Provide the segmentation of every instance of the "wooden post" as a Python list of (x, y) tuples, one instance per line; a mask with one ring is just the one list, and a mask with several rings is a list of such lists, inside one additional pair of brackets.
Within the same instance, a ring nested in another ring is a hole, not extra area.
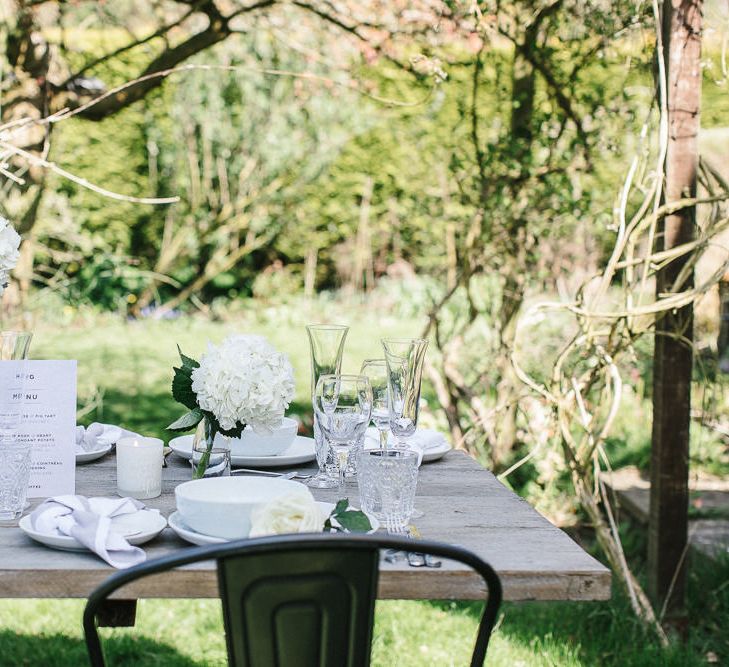
[[(648, 575), (649, 591), (659, 611), (666, 604), (666, 620), (680, 621), (684, 616), (685, 574), (688, 519), (688, 473), (692, 362), (693, 308), (689, 306), (670, 312), (657, 323), (654, 355), (650, 517), (648, 556)], [(668, 118), (668, 148), (665, 166), (665, 202), (696, 196), (696, 185), (701, 77), (700, 58), (701, 50), (702, 0), (664, 0), (662, 31), (667, 72)], [(664, 218), (659, 229), (659, 245), (667, 249), (692, 240), (696, 207), (688, 207)], [(657, 277), (657, 295), (671, 290), (683, 262), (674, 261)], [(680, 290), (690, 285), (676, 286)]]
[(719, 283), (720, 315), (720, 328), (717, 343), (717, 354), (719, 370), (724, 373), (729, 373), (729, 272), (727, 272)]

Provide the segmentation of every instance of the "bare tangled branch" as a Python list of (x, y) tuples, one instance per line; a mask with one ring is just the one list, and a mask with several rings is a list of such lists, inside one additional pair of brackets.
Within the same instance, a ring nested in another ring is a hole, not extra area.
[[(656, 25), (658, 64), (659, 144), (651, 170), (642, 163), (646, 158), (642, 153), (647, 134), (648, 122), (642, 127), (639, 151), (630, 164), (621, 189), (616, 216), (617, 232), (612, 253), (604, 269), (581, 287), (573, 301), (545, 302), (537, 304), (520, 318), (518, 328), (524, 329), (537, 311), (564, 312), (572, 316), (578, 331), (562, 348), (555, 360), (549, 380), (541, 382), (528, 374), (519, 362), (519, 350), (515, 348), (511, 359), (517, 377), (551, 407), (557, 425), (564, 456), (577, 497), (595, 529), (598, 541), (621, 581), (636, 614), (653, 629), (664, 646), (668, 639), (646, 595), (630, 570), (624, 555), (610, 501), (601, 477), (604, 467), (609, 465), (604, 447), (619, 409), (622, 385), (618, 363), (642, 336), (655, 333), (656, 323), (669, 313), (698, 301), (720, 280), (729, 267), (729, 252), (725, 262), (700, 284), (692, 287), (690, 279), (698, 260), (717, 235), (729, 226), (725, 204), (729, 199), (727, 183), (705, 163), (701, 164), (702, 184), (708, 195), (662, 203), (663, 190), (662, 177), (668, 142), (667, 100), (658, 3), (652, 0)], [(661, 219), (684, 208), (699, 206), (711, 209), (696, 239), (667, 250), (655, 250), (656, 233)], [(673, 263), (682, 267), (665, 293), (654, 296), (648, 285), (657, 273)], [(643, 192), (630, 220), (626, 212), (633, 192)], [(639, 173), (649, 174), (647, 182), (636, 183)], [(671, 336), (690, 343), (679, 331)]]

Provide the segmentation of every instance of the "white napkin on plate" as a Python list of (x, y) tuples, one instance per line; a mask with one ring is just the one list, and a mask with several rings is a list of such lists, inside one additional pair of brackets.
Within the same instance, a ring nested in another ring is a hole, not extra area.
[[(415, 433), (407, 440), (409, 446), (422, 452), (437, 448), (443, 445), (446, 441), (445, 436), (439, 431), (432, 429), (417, 429)], [(366, 438), (379, 444), (379, 434), (377, 428), (371, 427), (366, 430)], [(398, 440), (389, 432), (388, 439), (388, 444), (394, 445)]]
[(124, 429), (118, 426), (94, 422), (87, 427), (79, 426), (76, 427), (76, 453), (93, 452), (109, 445), (115, 444), (119, 440), (124, 437), (133, 437), (139, 435), (135, 433)]
[(122, 535), (111, 530), (112, 518), (123, 515), (136, 513), (145, 508), (144, 504), (133, 498), (112, 498), (67, 495), (49, 498), (33, 511), (30, 517), (32, 527), (40, 533), (71, 536), (95, 553), (115, 568), (126, 568), (146, 560), (146, 554), (141, 548), (130, 545)]

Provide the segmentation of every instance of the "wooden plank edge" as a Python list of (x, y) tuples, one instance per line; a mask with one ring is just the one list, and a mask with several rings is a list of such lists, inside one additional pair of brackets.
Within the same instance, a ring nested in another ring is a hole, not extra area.
[[(582, 572), (536, 575), (517, 572), (501, 572), (505, 600), (514, 601), (574, 601), (607, 600), (611, 595), (611, 573), (606, 567)], [(448, 599), (477, 600), (485, 598), (486, 592), (478, 575), (468, 571), (448, 570), (436, 571), (426, 568), (421, 571), (384, 569), (381, 574), (378, 591), (379, 599)], [(85, 598), (112, 572), (102, 570), (90, 571), (45, 570), (33, 572), (34, 588), (29, 592), (27, 582), (18, 582), (17, 571), (0, 571), (0, 598), (48, 598), (52, 599)], [(128, 600), (150, 598), (188, 599), (193, 598), (218, 598), (217, 576), (213, 570), (177, 570), (171, 575), (167, 573), (151, 576), (120, 589), (111, 599)]]

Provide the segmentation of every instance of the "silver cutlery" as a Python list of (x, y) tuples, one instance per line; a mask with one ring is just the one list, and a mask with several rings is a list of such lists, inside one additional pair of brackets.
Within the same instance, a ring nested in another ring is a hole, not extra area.
[(413, 552), (408, 552), (406, 554), (409, 566), (417, 568), (424, 567), (426, 566), (425, 556), (421, 553)]
[[(394, 563), (402, 559), (404, 553), (410, 567), (418, 568), (423, 567), (434, 568), (438, 568), (442, 567), (442, 561), (435, 559), (432, 555), (419, 552), (411, 551), (403, 552), (392, 549), (388, 549), (385, 553), (385, 559), (387, 562)], [(398, 536), (414, 540), (422, 539), (420, 532), (414, 524), (406, 527), (395, 527), (390, 521), (386, 520), (385, 522), (388, 533)]]
[[(442, 561), (434, 558), (431, 554), (418, 553), (417, 555), (422, 557), (425, 566), (431, 568), (440, 568), (442, 565)], [(422, 539), (421, 533), (415, 525), (410, 525), (408, 528), (410, 538), (417, 540)]]
[(270, 471), (257, 470), (253, 469), (238, 468), (231, 470), (231, 475), (238, 474), (249, 474), (267, 476), (291, 480), (292, 479), (308, 479), (313, 475), (302, 473), (299, 471), (294, 471), (286, 473), (282, 473)]

